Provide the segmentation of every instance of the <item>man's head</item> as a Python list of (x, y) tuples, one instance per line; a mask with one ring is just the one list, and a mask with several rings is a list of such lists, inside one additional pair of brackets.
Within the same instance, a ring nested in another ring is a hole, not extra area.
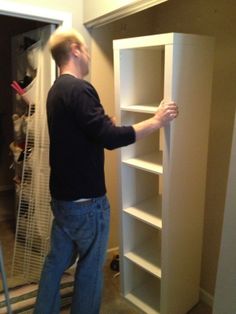
[(88, 75), (88, 64), (90, 59), (85, 41), (81, 34), (73, 28), (69, 29), (64, 29), (60, 27), (50, 36), (49, 42), (49, 46), (52, 56), (56, 63), (58, 67), (62, 68), (66, 66), (70, 60), (73, 60), (76, 65), (79, 66), (82, 76)]

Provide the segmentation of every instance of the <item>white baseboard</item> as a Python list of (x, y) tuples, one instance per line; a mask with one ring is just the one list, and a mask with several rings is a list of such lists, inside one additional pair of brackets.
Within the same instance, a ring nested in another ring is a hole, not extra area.
[(12, 190), (14, 189), (14, 185), (0, 185), (0, 192)]
[(109, 248), (107, 251), (107, 258), (111, 258), (115, 255), (119, 253), (119, 247), (115, 247), (113, 248)]
[(213, 307), (214, 297), (206, 291), (204, 289), (200, 288), (200, 300), (211, 307)]

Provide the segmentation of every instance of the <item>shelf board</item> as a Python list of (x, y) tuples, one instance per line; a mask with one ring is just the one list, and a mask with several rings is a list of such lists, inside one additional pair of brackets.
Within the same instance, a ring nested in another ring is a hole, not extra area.
[[(158, 292), (156, 286), (157, 285), (145, 284), (133, 290), (124, 296), (124, 297), (139, 308), (141, 308), (144, 313), (153, 314), (160, 314), (160, 287)], [(155, 293), (155, 296), (151, 296), (152, 293)]]
[(148, 243), (150, 244), (146, 244), (146, 246), (142, 246), (141, 248), (137, 248), (131, 251), (124, 254), (125, 257), (143, 269), (147, 271), (153, 275), (159, 278), (161, 278), (161, 269), (160, 265), (161, 263), (160, 252), (160, 248), (156, 247), (154, 248), (152, 244)]
[(162, 229), (162, 220), (161, 216), (162, 200), (161, 196), (157, 196), (159, 197), (154, 197), (141, 202), (131, 207), (123, 209), (123, 211), (136, 218), (158, 229)]
[(155, 114), (157, 110), (157, 108), (159, 104), (154, 104), (150, 105), (122, 105), (120, 109), (123, 111), (127, 111), (141, 113)]
[(148, 154), (133, 158), (130, 158), (126, 160), (123, 160), (122, 163), (126, 164), (139, 169), (145, 170), (152, 173), (157, 174), (163, 174), (162, 156), (162, 152), (156, 152), (154, 153)]

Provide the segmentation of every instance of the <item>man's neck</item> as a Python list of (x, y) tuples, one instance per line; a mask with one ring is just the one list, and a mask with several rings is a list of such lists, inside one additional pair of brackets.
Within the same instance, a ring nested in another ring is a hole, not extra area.
[(75, 65), (70, 63), (66, 65), (61, 67), (60, 70), (60, 75), (67, 74), (69, 74), (77, 78), (83, 79), (82, 78), (82, 77), (78, 70), (75, 66), (74, 66)]
[(70, 71), (60, 71), (60, 75), (68, 74), (73, 76), (77, 78), (78, 78), (76, 74)]

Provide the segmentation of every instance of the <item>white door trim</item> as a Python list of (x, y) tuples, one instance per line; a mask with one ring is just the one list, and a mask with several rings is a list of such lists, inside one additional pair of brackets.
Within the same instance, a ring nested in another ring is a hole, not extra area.
[(89, 29), (95, 28), (105, 24), (110, 23), (117, 20), (133, 14), (144, 10), (161, 3), (168, 1), (169, 0), (140, 0), (127, 5), (124, 5), (119, 8), (105, 14), (101, 16), (96, 16), (96, 15), (90, 20), (86, 20), (84, 21), (84, 25)]
[(40, 7), (33, 5), (25, 4), (17, 2), (0, 0), (0, 15), (4, 15), (23, 18), (32, 20), (36, 20), (44, 22), (59, 24), (67, 27), (71, 27), (72, 25), (72, 14), (68, 12), (54, 10), (45, 8), (46, 7)]

